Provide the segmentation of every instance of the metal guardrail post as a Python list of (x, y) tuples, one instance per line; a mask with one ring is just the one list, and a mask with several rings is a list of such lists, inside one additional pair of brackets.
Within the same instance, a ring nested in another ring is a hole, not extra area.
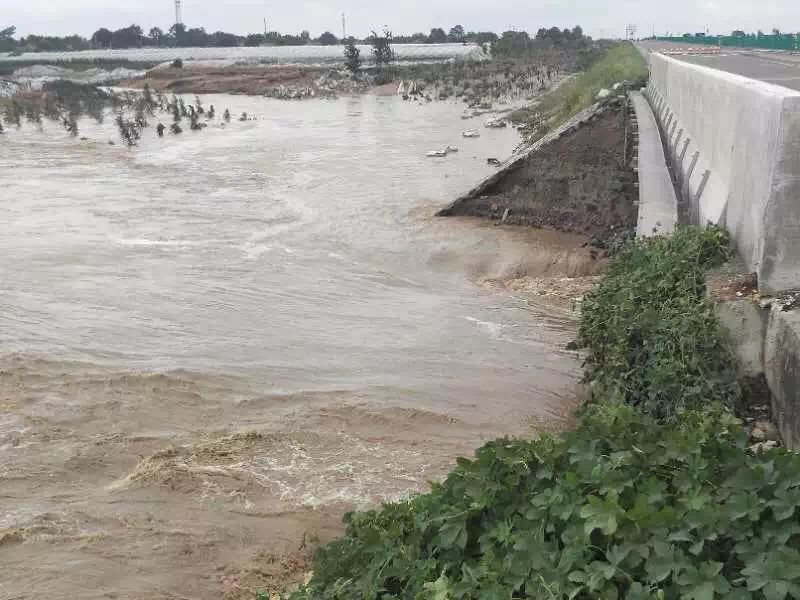
[(671, 150), (673, 164), (675, 165), (677, 173), (680, 173), (681, 171), (677, 158), (678, 145), (682, 136), (684, 132), (684, 128), (680, 128), (675, 137)]
[(711, 172), (710, 170), (706, 170), (703, 174), (694, 200), (694, 209), (693, 219), (696, 224), (699, 220), (699, 205), (700, 199), (707, 184), (710, 176)]
[(682, 199), (684, 203), (689, 205), (690, 211), (695, 210), (692, 206), (690, 184), (692, 176), (698, 162), (700, 153), (699, 152), (695, 152), (686, 173), (681, 191)]
[(684, 140), (684, 145), (679, 158), (679, 164), (683, 164), (684, 159), (690, 143), (690, 138), (687, 137), (685, 141)]

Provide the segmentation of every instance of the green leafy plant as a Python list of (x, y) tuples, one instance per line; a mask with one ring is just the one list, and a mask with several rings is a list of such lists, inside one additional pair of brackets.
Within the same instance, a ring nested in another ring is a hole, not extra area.
[(595, 399), (627, 401), (660, 418), (669, 419), (687, 408), (697, 409), (718, 403), (734, 408), (742, 397), (737, 362), (718, 324), (710, 301), (705, 296), (704, 274), (709, 268), (726, 260), (729, 255), (729, 239), (721, 229), (681, 228), (672, 235), (644, 238), (630, 243), (621, 250), (598, 287), (587, 295), (583, 304), (578, 345), (588, 350), (586, 376)]

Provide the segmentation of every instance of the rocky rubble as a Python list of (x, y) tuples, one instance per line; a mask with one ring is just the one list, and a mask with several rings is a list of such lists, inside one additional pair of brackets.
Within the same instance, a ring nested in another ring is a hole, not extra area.
[(302, 99), (319, 97), (332, 98), (344, 94), (362, 93), (370, 87), (370, 80), (351, 76), (347, 71), (333, 69), (324, 73), (307, 85), (302, 84), (298, 85), (278, 85), (264, 93), (265, 97), (280, 99)]
[(13, 82), (5, 80), (0, 80), (0, 97), (10, 97), (14, 95), (19, 88), (19, 86)]

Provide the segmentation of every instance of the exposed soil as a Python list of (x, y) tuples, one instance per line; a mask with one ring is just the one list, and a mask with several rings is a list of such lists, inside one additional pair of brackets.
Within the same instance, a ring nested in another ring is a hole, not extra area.
[(706, 279), (706, 284), (708, 292), (713, 297), (723, 301), (746, 297), (752, 297), (758, 294), (757, 279), (755, 273), (743, 273), (738, 271), (728, 272), (720, 269), (710, 274)]
[(277, 65), (236, 65), (214, 66), (190, 63), (181, 68), (156, 68), (149, 70), (145, 76), (121, 82), (123, 86), (138, 89), (148, 85), (151, 89), (165, 93), (193, 94), (226, 93), (266, 96), (283, 99), (299, 99), (317, 97), (327, 97), (371, 91), (380, 95), (398, 94), (398, 85), (403, 82), (405, 98), (426, 101), (460, 98), (471, 107), (489, 109), (496, 102), (509, 102), (521, 98), (529, 98), (547, 89), (561, 80), (564, 69), (558, 60), (496, 61), (482, 63), (462, 63), (395, 65), (380, 74), (366, 69), (355, 78), (342, 68)]
[(531, 155), (492, 186), (485, 195), (461, 199), (439, 214), (443, 216), (462, 215), (501, 220), (505, 223), (553, 229), (586, 235), (597, 245), (604, 245), (624, 232), (634, 229), (637, 214), (635, 176), (623, 158), (625, 139), (622, 109), (608, 110), (575, 131), (556, 140)]
[(283, 97), (305, 97), (332, 96), (338, 93), (352, 93), (366, 90), (367, 86), (362, 82), (351, 79), (341, 72), (328, 69), (307, 67), (266, 65), (240, 65), (219, 67), (195, 66), (180, 68), (158, 68), (148, 71), (144, 78), (128, 80), (122, 83), (123, 86), (141, 89), (148, 85), (155, 90), (163, 92), (203, 94), (214, 93), (226, 93)]

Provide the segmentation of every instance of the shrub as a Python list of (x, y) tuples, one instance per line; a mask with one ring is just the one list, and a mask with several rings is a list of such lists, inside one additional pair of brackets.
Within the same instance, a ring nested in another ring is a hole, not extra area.
[(361, 61), (359, 48), (357, 47), (353, 38), (348, 38), (344, 51), (345, 61), (345, 66), (352, 74), (356, 74), (360, 71), (362, 62)]
[(183, 60), (179, 58), (176, 59), (171, 62), (171, 68), (182, 69), (184, 66)]
[(384, 66), (390, 64), (395, 61), (396, 57), (391, 45), (393, 38), (392, 32), (385, 28), (382, 34), (378, 34), (376, 31), (372, 31), (368, 41), (372, 47), (373, 58), (375, 62), (377, 72), (379, 73), (383, 70)]
[(660, 418), (671, 418), (686, 408), (699, 409), (719, 402), (734, 408), (741, 397), (737, 361), (720, 329), (710, 301), (705, 298), (704, 275), (707, 269), (724, 261), (729, 255), (728, 236), (720, 229), (681, 228), (671, 236), (644, 238), (631, 243), (620, 252), (597, 288), (588, 294), (583, 303), (578, 345), (587, 349), (586, 378), (592, 385), (594, 399), (626, 401)]

